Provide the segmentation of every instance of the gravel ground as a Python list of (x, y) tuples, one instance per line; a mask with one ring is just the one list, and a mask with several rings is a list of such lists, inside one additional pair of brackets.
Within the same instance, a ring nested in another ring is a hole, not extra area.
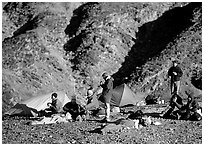
[[(32, 120), (18, 117), (13, 117), (11, 118), (7, 118), (2, 121), (2, 143), (5, 144), (69, 144), (202, 144), (202, 121), (188, 121), (178, 120), (164, 119), (155, 117), (151, 117), (152, 121), (157, 121), (163, 123), (160, 125), (151, 125), (137, 129), (132, 127), (123, 127), (112, 129), (112, 131), (106, 131), (103, 133), (105, 129), (104, 127), (104, 123), (99, 122), (99, 120), (94, 120), (94, 119), (82, 122), (72, 122), (55, 124), (43, 125), (31, 125), (27, 124)], [(155, 113), (162, 109), (161, 108), (149, 107), (143, 107), (142, 110), (146, 113), (150, 112)], [(128, 111), (134, 111), (139, 108), (128, 108), (130, 107), (122, 109), (124, 113)], [(127, 114), (119, 114), (112, 117), (116, 119), (122, 117), (127, 116)], [(112, 128), (117, 125), (109, 123), (105, 126), (113, 127)]]

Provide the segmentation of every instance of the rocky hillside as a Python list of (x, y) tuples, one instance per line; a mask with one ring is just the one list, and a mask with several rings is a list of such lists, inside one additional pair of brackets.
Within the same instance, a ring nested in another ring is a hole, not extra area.
[(201, 94), (202, 68), (202, 26), (201, 22), (202, 18), (202, 3), (176, 3), (172, 2), (160, 3), (75, 3), (31, 3), (14, 2), (10, 3), (2, 3), (2, 94), (3, 112), (18, 101), (38, 95), (53, 91), (62, 90), (66, 92), (70, 97), (76, 95), (79, 99), (83, 99), (86, 89), (90, 86), (97, 88), (101, 78), (101, 74), (105, 71), (112, 75), (115, 80), (115, 85), (125, 82), (131, 87), (133, 91), (143, 93), (146, 95), (151, 94), (165, 99), (169, 99), (169, 82), (166, 75), (168, 69), (171, 65), (172, 59), (178, 59), (184, 72), (181, 95), (185, 96), (182, 91), (187, 90), (192, 90), (197, 96)]

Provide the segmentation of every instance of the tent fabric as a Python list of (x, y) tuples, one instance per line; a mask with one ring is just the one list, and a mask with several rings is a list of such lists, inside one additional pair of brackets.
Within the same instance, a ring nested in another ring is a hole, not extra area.
[[(146, 96), (146, 93), (141, 93), (143, 92), (134, 93), (126, 84), (122, 84), (118, 86), (117, 86), (113, 89), (112, 96), (110, 101), (110, 105), (112, 106), (121, 107), (129, 105), (136, 105), (140, 102), (144, 100)], [(103, 103), (99, 101), (99, 103), (100, 107), (104, 106), (104, 103)]]
[[(20, 103), (18, 103), (8, 111), (5, 113), (3, 114), (8, 115), (15, 115), (28, 116), (32, 116), (38, 111), (43, 110), (47, 108), (48, 108), (47, 105), (48, 102), (51, 102), (51, 96), (54, 92), (36, 97), (33, 97)], [(57, 92), (55, 92), (59, 96), (57, 96), (58, 98), (57, 105), (60, 106), (59, 109), (59, 111), (61, 111), (63, 107), (66, 103), (71, 101), (67, 96), (65, 92), (61, 91)]]
[(136, 94), (125, 84), (122, 84), (114, 88), (110, 104), (113, 106), (118, 106), (120, 107), (128, 105), (136, 105), (136, 104), (144, 99), (144, 95)]

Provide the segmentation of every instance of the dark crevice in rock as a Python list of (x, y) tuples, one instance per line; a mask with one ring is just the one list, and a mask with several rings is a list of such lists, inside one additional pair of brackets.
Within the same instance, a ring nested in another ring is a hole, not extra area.
[(82, 34), (82, 33), (70, 39), (64, 46), (64, 50), (67, 52), (72, 51), (72, 52), (76, 51), (76, 50), (80, 45), (83, 39), (86, 35), (87, 34)]
[[(148, 59), (153, 57), (157, 55), (163, 50), (164, 50), (168, 43), (173, 41), (182, 31), (188, 28), (192, 25), (192, 20), (191, 22), (193, 12), (195, 8), (199, 7), (203, 4), (201, 3), (191, 3), (184, 7), (178, 7), (164, 13), (161, 17), (154, 21), (146, 23), (139, 28), (139, 31), (137, 35), (137, 40), (131, 50), (126, 57), (124, 62), (118, 72), (113, 75), (116, 79), (122, 79), (122, 77), (126, 77), (130, 76), (131, 73), (136, 72), (138, 75), (139, 78), (141, 72), (142, 66), (143, 65), (148, 61)], [(116, 84), (120, 84), (121, 80), (117, 80)], [(136, 68), (140, 68), (137, 72)]]
[(202, 90), (202, 78), (197, 79), (197, 78), (192, 77), (191, 79), (191, 83), (198, 89)]
[(65, 34), (69, 36), (70, 37), (74, 36), (78, 30), (82, 22), (87, 16), (88, 19), (87, 13), (88, 15), (88, 11), (94, 9), (92, 8), (96, 6), (94, 5), (98, 5), (98, 3), (93, 2), (90, 2), (86, 3), (82, 5), (78, 8), (75, 10), (74, 10), (72, 18), (71, 17), (70, 23), (65, 30)]
[(21, 34), (27, 33), (25, 32), (27, 31), (32, 30), (36, 28), (37, 28), (38, 24), (38, 20), (39, 21), (44, 18), (41, 16), (42, 17), (38, 16), (33, 19), (29, 21), (22, 26), (13, 33), (14, 38), (15, 37)]

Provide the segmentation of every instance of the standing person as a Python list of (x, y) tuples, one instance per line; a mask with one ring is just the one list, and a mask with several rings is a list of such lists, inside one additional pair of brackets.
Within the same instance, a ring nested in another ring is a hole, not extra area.
[(106, 73), (103, 73), (102, 76), (105, 81), (101, 86), (103, 89), (102, 94), (99, 99), (100, 100), (105, 103), (106, 112), (106, 116), (104, 120), (108, 122), (109, 120), (110, 122), (110, 101), (112, 96), (113, 86), (113, 80), (114, 80), (111, 76)]
[(175, 59), (172, 63), (173, 63), (173, 65), (168, 71), (168, 75), (171, 79), (171, 94), (175, 94), (174, 93), (178, 94), (180, 87), (180, 80), (183, 74), (182, 70), (181, 69), (178, 65), (178, 63)]

